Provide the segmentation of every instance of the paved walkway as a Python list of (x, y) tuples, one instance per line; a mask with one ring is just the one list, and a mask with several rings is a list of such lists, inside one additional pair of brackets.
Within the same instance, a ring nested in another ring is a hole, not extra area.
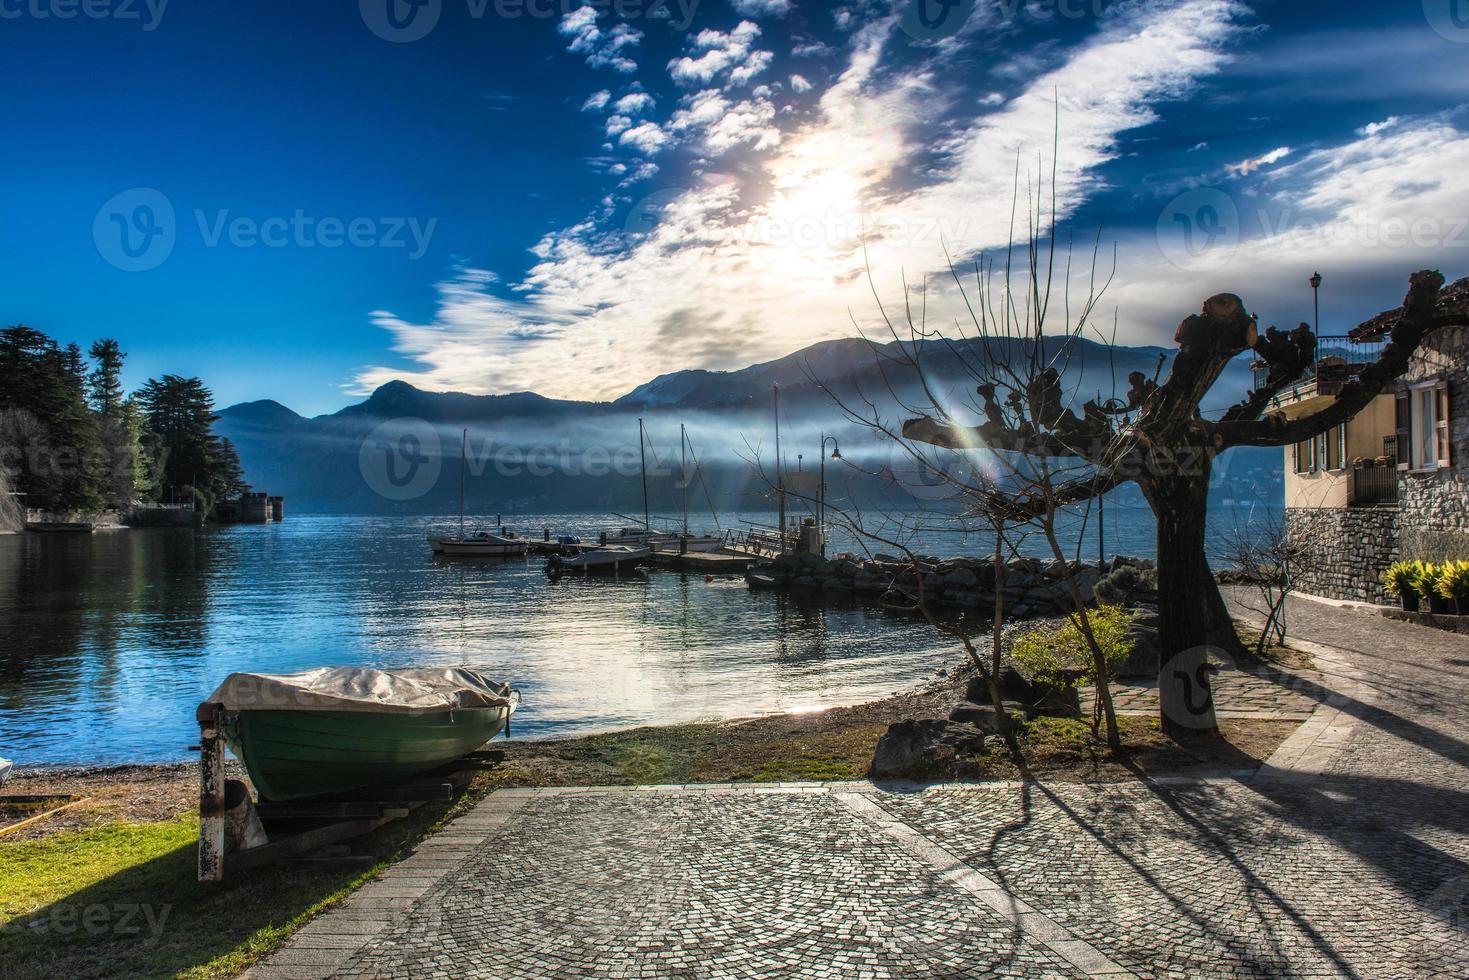
[(1313, 648), (1320, 680), (1297, 685), (1317, 708), (1265, 767), (1250, 779), (1195, 779), (1119, 785), (1015, 784), (915, 787), (838, 784), (501, 791), (333, 912), (308, 925), (288, 947), (252, 972), (256, 977), (821, 977), (1326, 976), (1469, 977), (1469, 639), (1307, 603), (1291, 604), (1294, 635), (1331, 640), (1340, 650)]

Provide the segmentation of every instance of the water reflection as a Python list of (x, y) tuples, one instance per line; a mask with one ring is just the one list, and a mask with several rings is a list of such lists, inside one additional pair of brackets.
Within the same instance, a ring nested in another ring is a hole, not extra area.
[(539, 561), (436, 562), (430, 559), (420, 524), (384, 518), (294, 518), (281, 525), (193, 530), (126, 531), (85, 536), (0, 536), (0, 753), (25, 763), (157, 761), (182, 758), (194, 737), (193, 708), (230, 670), (285, 672), (321, 665), (467, 664), (514, 683), (525, 691), (516, 734), (533, 736), (778, 711), (802, 705), (848, 703), (874, 697), (923, 677), (952, 656), (952, 646), (924, 625), (862, 608), (827, 609), (775, 593), (749, 591), (742, 579), (658, 572), (620, 580), (546, 579)]

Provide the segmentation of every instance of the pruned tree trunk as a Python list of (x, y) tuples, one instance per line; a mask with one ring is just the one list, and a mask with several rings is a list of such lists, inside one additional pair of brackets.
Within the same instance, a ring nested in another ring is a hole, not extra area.
[(1210, 459), (1200, 453), (1204, 472), (1150, 477), (1140, 483), (1157, 519), (1157, 573), (1160, 608), (1160, 644), (1159, 695), (1162, 726), (1168, 734), (1218, 732), (1207, 653), (1214, 648), (1233, 655), (1241, 646), (1207, 561), (1205, 546)]

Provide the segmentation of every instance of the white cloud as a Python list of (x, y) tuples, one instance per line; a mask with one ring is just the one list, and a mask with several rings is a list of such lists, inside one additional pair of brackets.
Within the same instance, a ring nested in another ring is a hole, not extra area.
[(609, 31), (604, 32), (596, 24), (599, 14), (592, 8), (583, 6), (565, 14), (557, 27), (557, 32), (569, 38), (568, 50), (585, 56), (586, 63), (593, 67), (609, 67), (624, 74), (636, 71), (637, 63), (623, 53), (624, 49), (638, 44), (643, 36), (641, 32), (624, 23), (618, 23)]
[(1440, 268), (1451, 281), (1469, 273), (1469, 203), (1461, 176), (1469, 172), (1469, 135), (1442, 118), (1391, 119), (1362, 128), (1353, 141), (1314, 150), (1292, 163), (1230, 188), (1223, 211), (1233, 215), (1216, 245), (1199, 250), (1192, 268), (1180, 268), (1163, 259), (1179, 259), (1178, 242), (1147, 236), (1123, 243), (1121, 273), (1111, 298), (1123, 312), (1121, 339), (1155, 343), (1157, 323), (1175, 322), (1208, 295), (1222, 291), (1238, 292), (1265, 323), (1288, 327), (1313, 317), (1307, 277), (1319, 269), (1328, 280), (1323, 292), (1322, 333), (1341, 334), (1372, 315), (1395, 304), (1406, 289), (1409, 274), (1421, 268)]
[(1232, 176), (1246, 176), (1262, 168), (1276, 163), (1284, 159), (1294, 151), (1291, 147), (1279, 147), (1258, 157), (1248, 159), (1232, 164), (1226, 165), (1227, 172)]
[(604, 89), (594, 93), (588, 97), (582, 106), (582, 111), (586, 112), (593, 111), (599, 111), (608, 105), (610, 98), (610, 92)]
[(668, 145), (671, 139), (655, 122), (644, 122), (621, 133), (618, 141), (620, 145), (628, 146), (646, 155), (654, 155)]
[(671, 60), (668, 65), (670, 75), (676, 83), (686, 86), (707, 85), (720, 75), (727, 73), (729, 83), (734, 86), (744, 85), (770, 65), (772, 53), (752, 47), (761, 34), (759, 26), (750, 21), (743, 21), (730, 33), (707, 28), (701, 31), (691, 40), (689, 47), (700, 54), (696, 57), (685, 56)]
[(792, 8), (792, 0), (732, 0), (732, 5), (738, 14), (748, 17), (784, 17)]
[[(1063, 217), (1098, 187), (1096, 169), (1116, 155), (1118, 135), (1155, 120), (1152, 103), (1186, 98), (1198, 81), (1223, 67), (1242, 6), (1218, 0), (1171, 0), (1152, 5), (1127, 4), (1052, 70), (1038, 73), (998, 111), (984, 106), (948, 134), (936, 164), (931, 126), (952, 113), (926, 63), (888, 64), (884, 52), (895, 25), (890, 17), (855, 29), (844, 70), (823, 94), (811, 121), (785, 134), (774, 125), (776, 106), (757, 96), (739, 101), (715, 86), (736, 62), (698, 64), (710, 53), (729, 51), (728, 34), (696, 40), (685, 79), (709, 78), (672, 115), (664, 128), (647, 121), (620, 134), (618, 141), (651, 156), (677, 137), (712, 155), (739, 147), (763, 147), (762, 156), (741, 158), (729, 175), (696, 172), (666, 191), (650, 229), (628, 240), (623, 211), (551, 233), (535, 246), (536, 265), (516, 286), (527, 318), (561, 332), (530, 344), (506, 335), (516, 304), (481, 303), (475, 287), (453, 280), (441, 287), (440, 311), (426, 327), (381, 319), (424, 370), (399, 376), (427, 387), (506, 391), (498, 373), (509, 350), (517, 367), (514, 387), (574, 397), (614, 396), (663, 371), (754, 362), (821, 339), (852, 335), (851, 315), (870, 327), (876, 314), (863, 268), (869, 263), (879, 291), (891, 298), (903, 280), (931, 283), (930, 316), (963, 313), (942, 287), (945, 248), (959, 258), (1006, 243), (1017, 159), (1025, 170), (1050, 172), (1050, 153), (1059, 129), (1056, 196)], [(378, 369), (359, 379), (365, 387), (384, 376)], [(475, 370), (482, 350), (487, 370)]]
[(758, 98), (733, 103), (715, 89), (704, 89), (684, 101), (687, 105), (673, 114), (668, 123), (669, 130), (683, 138), (696, 140), (700, 151), (709, 156), (719, 156), (739, 146), (748, 146), (757, 151), (773, 148), (781, 141), (781, 133), (773, 124), (776, 109), (769, 100)]
[(654, 107), (655, 101), (653, 97), (646, 92), (635, 91), (627, 94), (618, 99), (613, 105), (614, 111), (620, 114), (631, 116), (643, 115)]
[(799, 74), (791, 74), (789, 81), (792, 91), (799, 93), (804, 93), (810, 91), (813, 86), (806, 78)]
[(607, 119), (605, 131), (607, 136), (611, 137), (619, 134), (632, 127), (632, 119), (626, 115), (613, 114)]

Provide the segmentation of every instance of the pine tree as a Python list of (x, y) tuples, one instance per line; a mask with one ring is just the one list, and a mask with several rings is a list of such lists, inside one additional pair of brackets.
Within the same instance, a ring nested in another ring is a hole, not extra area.
[(85, 400), (82, 353), (74, 343), (63, 350), (44, 333), (19, 325), (0, 331), (0, 440), (0, 448), (17, 490), (27, 495), (27, 505), (55, 510), (97, 510), (103, 504), (97, 427)]
[(163, 494), (169, 500), (192, 499), (200, 509), (207, 510), (222, 496), (234, 492), (243, 482), (235, 450), (214, 434), (212, 429), (215, 419), (212, 395), (199, 379), (166, 375), (159, 379), (150, 379), (137, 395), (151, 437), (148, 447), (155, 464)]
[(96, 367), (88, 377), (90, 401), (94, 411), (104, 416), (115, 417), (120, 414), (124, 400), (124, 391), (121, 379), (122, 364), (126, 357), (116, 339), (104, 338), (93, 343), (89, 350), (90, 357), (96, 362)]

